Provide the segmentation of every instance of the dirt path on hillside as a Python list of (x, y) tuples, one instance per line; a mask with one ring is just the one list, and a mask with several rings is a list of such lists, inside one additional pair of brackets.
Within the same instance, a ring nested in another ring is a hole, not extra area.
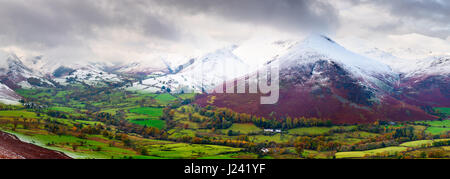
[(20, 139), (13, 135), (0, 131), (0, 159), (71, 159), (70, 157), (61, 152), (55, 151), (40, 147), (36, 145), (20, 141)]

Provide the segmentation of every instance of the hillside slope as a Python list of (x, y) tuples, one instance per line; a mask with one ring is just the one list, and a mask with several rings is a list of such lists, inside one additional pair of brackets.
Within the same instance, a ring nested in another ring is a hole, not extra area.
[(16, 136), (0, 131), (0, 159), (72, 159), (63, 153), (47, 149), (31, 144), (20, 141)]
[(9, 104), (19, 104), (19, 103), (18, 101), (22, 98), (7, 86), (5, 85), (0, 83), (0, 103)]
[[(260, 94), (216, 94), (202, 95), (198, 97), (197, 103), (203, 105), (211, 104), (220, 107), (227, 107), (239, 112), (243, 112), (268, 117), (272, 116), (283, 117), (287, 116), (296, 117), (317, 117), (325, 119), (330, 119), (336, 123), (365, 123), (379, 120), (404, 121), (434, 119), (435, 117), (427, 114), (419, 107), (408, 104), (392, 96), (395, 91), (395, 87), (400, 81), (400, 76), (388, 66), (375, 60), (350, 52), (326, 36), (312, 36), (295, 46), (285, 55), (277, 59), (280, 63), (280, 97), (278, 103), (274, 105), (259, 105)], [(212, 96), (216, 96), (214, 102), (210, 103)]]

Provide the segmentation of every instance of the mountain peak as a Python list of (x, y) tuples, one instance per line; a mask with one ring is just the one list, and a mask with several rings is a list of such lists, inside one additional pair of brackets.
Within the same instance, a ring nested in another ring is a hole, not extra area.
[(322, 35), (310, 35), (301, 43), (294, 47), (290, 54), (287, 55), (292, 57), (289, 58), (296, 58), (301, 57), (305, 60), (310, 61), (316, 59), (310, 55), (325, 59), (332, 60), (347, 67), (350, 70), (359, 74), (364, 73), (368, 73), (372, 74), (375, 73), (379, 74), (386, 73), (393, 73), (390, 67), (384, 64), (370, 58), (362, 56), (351, 51), (345, 48), (330, 38), (326, 36)]
[(325, 35), (321, 34), (312, 34), (308, 36), (307, 36), (304, 41), (305, 42), (314, 42), (318, 43), (316, 42), (327, 43), (332, 43), (337, 44), (333, 39)]
[(338, 65), (351, 74), (354, 79), (361, 79), (369, 85), (379, 87), (381, 88), (385, 82), (392, 83), (398, 80), (399, 76), (397, 73), (393, 72), (391, 68), (387, 65), (375, 60), (355, 53), (348, 50), (327, 36), (319, 35), (311, 35), (302, 42), (296, 45), (285, 55), (279, 58), (281, 67), (285, 69), (291, 69), (292, 67), (307, 66), (322, 61), (330, 62)]
[(238, 46), (236, 45), (231, 45), (226, 47), (225, 47), (217, 50), (211, 53), (209, 53), (204, 56), (200, 58), (202, 63), (204, 63), (210, 61), (217, 61), (230, 60), (234, 60), (242, 62), (242, 60), (236, 56), (233, 52), (234, 50), (238, 48)]
[(348, 51), (347, 50), (331, 38), (327, 36), (323, 35), (312, 34), (305, 38), (300, 44), (300, 45), (305, 46), (312, 48), (313, 48), (316, 50), (323, 50), (332, 49), (344, 51)]

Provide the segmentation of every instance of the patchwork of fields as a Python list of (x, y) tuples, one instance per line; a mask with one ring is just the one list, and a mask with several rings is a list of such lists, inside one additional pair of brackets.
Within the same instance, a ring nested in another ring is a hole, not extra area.
[[(433, 146), (436, 142), (449, 140), (450, 120), (444, 119), (432, 121), (407, 122), (394, 124), (390, 123), (380, 123), (365, 125), (342, 125), (338, 126), (322, 123), (314, 118), (312, 122), (305, 119), (290, 119), (281, 123), (269, 122), (254, 116), (238, 114), (228, 110), (209, 106), (203, 108), (189, 102), (195, 98), (195, 94), (156, 94), (107, 89), (88, 89), (81, 86), (74, 86), (65, 90), (49, 89), (40, 89), (18, 90), (19, 94), (25, 97), (25, 106), (2, 106), (0, 113), (0, 130), (17, 135), (21, 140), (51, 149), (61, 151), (74, 158), (124, 158), (147, 159), (179, 158), (220, 159), (243, 158), (243, 159), (270, 158), (389, 158), (402, 156), (419, 158), (425, 156), (429, 158), (449, 157), (450, 151), (447, 146)], [(449, 114), (450, 108), (435, 108), (436, 112), (444, 116)]]

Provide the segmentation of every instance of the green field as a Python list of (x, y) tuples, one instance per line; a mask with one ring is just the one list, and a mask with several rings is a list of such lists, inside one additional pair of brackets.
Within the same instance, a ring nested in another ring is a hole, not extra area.
[(379, 136), (379, 134), (372, 133), (361, 131), (354, 131), (356, 132), (338, 133), (331, 136), (330, 137), (333, 141), (340, 142), (348, 144), (354, 144), (358, 143), (367, 138), (369, 138)]
[(0, 111), (0, 116), (5, 117), (16, 117), (33, 118), (37, 118), (37, 117), (36, 113), (32, 112), (30, 112), (23, 110), (20, 110), (16, 111)]
[(400, 146), (407, 147), (420, 147), (428, 145), (430, 145), (434, 142), (431, 140), (419, 140), (417, 141), (406, 142), (401, 144), (400, 145)]
[(257, 127), (253, 124), (241, 124), (235, 123), (234, 125), (233, 123), (231, 127), (227, 129), (221, 130), (225, 135), (227, 131), (232, 130), (234, 132), (240, 132), (241, 134), (245, 134), (261, 132), (263, 130)]
[(445, 128), (439, 127), (428, 127), (426, 130), (426, 132), (430, 133), (434, 135), (437, 135), (449, 132), (450, 131), (450, 127)]
[(187, 129), (173, 129), (167, 132), (171, 135), (168, 137), (173, 138), (180, 138), (184, 136), (195, 137), (195, 133), (197, 133), (193, 130)]
[(238, 159), (236, 158), (245, 159), (258, 159), (258, 155), (253, 153), (240, 152), (238, 153), (220, 154), (212, 156), (202, 157), (197, 158), (199, 159)]
[(74, 112), (74, 109), (73, 108), (65, 107), (52, 107), (48, 109), (51, 110), (52, 110), (65, 112), (70, 113)]
[(440, 121), (437, 120), (433, 121), (426, 121), (425, 123), (435, 127), (450, 127), (450, 120), (444, 120)]
[(50, 96), (50, 93), (45, 92), (41, 92), (37, 93), (39, 91), (32, 89), (19, 89), (15, 91), (20, 95), (24, 96), (39, 97), (46, 96)]
[(192, 159), (204, 157), (213, 158), (216, 156), (218, 158), (222, 158), (224, 153), (238, 152), (242, 150), (242, 149), (223, 146), (211, 145), (190, 144), (182, 143), (174, 143), (176, 144), (153, 145), (149, 146), (148, 149), (151, 156), (155, 156), (163, 158), (170, 158), (174, 159), (181, 158), (194, 158)]
[(325, 127), (310, 127), (306, 128), (297, 128), (288, 130), (289, 134), (302, 135), (320, 135), (328, 132), (332, 129), (331, 128)]
[(425, 131), (434, 135), (437, 135), (445, 133), (449, 131), (450, 131), (450, 120), (446, 120), (438, 121), (440, 120), (437, 120), (433, 121), (422, 121), (417, 123), (424, 123), (431, 126), (432, 127), (428, 127)]
[(429, 145), (430, 146), (434, 143), (432, 142), (445, 141), (450, 140), (450, 139), (438, 139), (434, 140), (422, 140), (407, 142), (401, 144), (400, 146), (407, 147), (421, 147)]
[(262, 135), (250, 136), (250, 141), (256, 142), (256, 143), (273, 142), (281, 143), (283, 142), (287, 142), (291, 139), (293, 139), (292, 136), (288, 135), (274, 134), (276, 135)]
[(360, 151), (344, 152), (340, 152), (336, 153), (336, 158), (362, 158), (366, 156), (376, 156), (377, 154), (386, 153), (390, 154), (391, 155), (395, 153), (402, 152), (407, 150), (407, 147), (384, 147), (386, 148), (374, 149), (375, 150)]
[[(298, 135), (321, 135), (325, 134), (329, 132), (333, 129), (339, 128), (340, 127), (305, 127), (303, 128), (297, 128), (288, 130), (289, 134)], [(350, 129), (355, 128), (352, 126), (349, 126), (345, 127), (341, 127), (341, 128)]]
[(183, 99), (191, 99), (195, 97), (197, 95), (194, 93), (186, 93), (182, 94), (178, 94), (177, 97)]
[(141, 114), (151, 115), (154, 116), (158, 116), (162, 115), (162, 108), (153, 108), (147, 107), (144, 107), (140, 108), (136, 108), (130, 109), (130, 112)]
[(436, 112), (443, 113), (447, 115), (450, 115), (450, 108), (445, 108), (442, 107), (438, 108), (434, 108)]
[(158, 117), (162, 116), (163, 112), (163, 109), (161, 108), (154, 108), (146, 107), (142, 107), (140, 108), (136, 108), (130, 109), (130, 112), (133, 113), (146, 115), (150, 117), (151, 118)]
[(170, 94), (166, 93), (162, 94), (161, 94), (155, 97), (154, 99), (158, 101), (158, 103), (163, 104), (169, 104), (169, 103), (174, 101), (178, 98), (175, 97)]
[(129, 122), (143, 126), (151, 127), (155, 127), (159, 129), (163, 129), (165, 126), (165, 121), (161, 120), (132, 120)]

